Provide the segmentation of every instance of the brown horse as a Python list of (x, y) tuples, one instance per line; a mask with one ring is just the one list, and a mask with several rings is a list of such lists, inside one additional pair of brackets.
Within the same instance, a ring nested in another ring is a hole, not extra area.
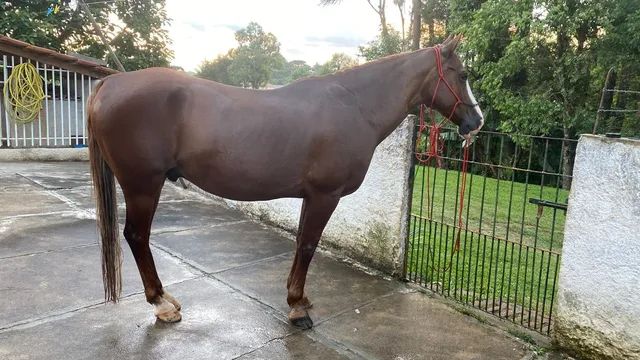
[(181, 320), (180, 304), (164, 290), (158, 276), (149, 246), (150, 227), (165, 179), (175, 180), (181, 176), (208, 192), (226, 198), (245, 201), (266, 200), (286, 197), (303, 198), (295, 256), (287, 284), (290, 322), (306, 329), (313, 325), (307, 311), (311, 304), (304, 291), (307, 270), (324, 228), (341, 198), (357, 190), (364, 178), (376, 146), (400, 124), (410, 110), (422, 103), (432, 107), (458, 125), (460, 134), (468, 138), (483, 125), (483, 117), (470, 90), (462, 64), (454, 52), (459, 41), (457, 37), (448, 39), (437, 48), (429, 48), (389, 57), (331, 75), (304, 79), (278, 89), (265, 91), (242, 89), (192, 77), (173, 70), (156, 68), (108, 76), (98, 85), (89, 104), (90, 156), (97, 203), (97, 215), (102, 243), (103, 276), (106, 300), (117, 301), (121, 290), (120, 268), (121, 252), (119, 244), (114, 174), (123, 190), (126, 203), (126, 219), (124, 234), (135, 259), (144, 285), (147, 301), (155, 306), (155, 315), (162, 321), (172, 322)]

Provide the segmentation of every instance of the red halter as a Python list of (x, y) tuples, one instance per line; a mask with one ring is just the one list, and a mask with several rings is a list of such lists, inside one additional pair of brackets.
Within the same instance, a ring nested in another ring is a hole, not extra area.
[[(445, 77), (443, 71), (441, 50), (440, 46), (433, 47), (435, 55), (438, 73), (438, 80), (433, 93), (431, 103), (429, 109), (429, 116), (431, 119), (431, 124), (427, 125), (424, 118), (424, 104), (420, 105), (419, 127), (417, 137), (415, 154), (418, 161), (422, 164), (427, 164), (431, 159), (435, 159), (437, 167), (442, 167), (440, 154), (445, 144), (441, 143), (440, 131), (442, 127), (447, 120), (451, 120), (459, 104), (464, 103)], [(433, 107), (439, 88), (443, 82), (456, 99), (456, 101), (447, 119), (437, 124)], [(458, 251), (460, 247), (460, 238), (463, 225), (462, 215), (464, 204), (464, 198), (466, 187), (466, 177), (468, 165), (469, 149), (469, 143), (465, 142), (464, 146), (463, 155), (460, 195), (458, 211), (458, 231), (454, 248), (454, 252)], [(422, 134), (426, 131), (427, 127), (430, 127), (428, 148), (423, 152), (418, 151), (422, 144)], [(429, 172), (427, 172), (427, 205), (430, 200), (429, 187), (430, 181), (429, 176)], [(429, 204), (429, 219), (433, 218)]]

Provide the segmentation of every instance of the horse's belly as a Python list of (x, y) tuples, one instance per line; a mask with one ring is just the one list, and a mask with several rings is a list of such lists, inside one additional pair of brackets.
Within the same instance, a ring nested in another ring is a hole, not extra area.
[(302, 180), (296, 176), (296, 170), (280, 168), (278, 172), (260, 165), (252, 164), (248, 162), (231, 166), (223, 164), (212, 164), (200, 166), (184, 166), (181, 170), (185, 178), (207, 192), (228, 199), (244, 201), (255, 201), (268, 200), (285, 197), (303, 197)]

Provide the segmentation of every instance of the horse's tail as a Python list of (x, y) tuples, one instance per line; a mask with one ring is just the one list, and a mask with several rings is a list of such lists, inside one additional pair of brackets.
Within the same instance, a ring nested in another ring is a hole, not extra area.
[(97, 208), (96, 214), (98, 227), (101, 239), (102, 263), (102, 273), (105, 297), (105, 301), (117, 302), (120, 295), (122, 286), (121, 273), (122, 255), (119, 240), (119, 234), (117, 212), (117, 202), (114, 175), (104, 158), (94, 133), (94, 116), (93, 101), (103, 82), (100, 82), (89, 100), (88, 109), (89, 148), (90, 162)]

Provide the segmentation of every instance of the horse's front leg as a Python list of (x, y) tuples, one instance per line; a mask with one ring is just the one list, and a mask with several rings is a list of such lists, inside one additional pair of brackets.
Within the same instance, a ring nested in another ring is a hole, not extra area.
[(135, 189), (131, 187), (123, 186), (127, 208), (124, 235), (131, 249), (142, 279), (147, 301), (154, 306), (154, 313), (158, 319), (167, 322), (176, 322), (181, 320), (180, 310), (181, 306), (175, 298), (165, 291), (158, 276), (149, 245), (149, 239), (152, 220), (158, 203), (163, 179), (157, 179), (143, 189), (141, 188)]
[(336, 195), (317, 194), (308, 197), (304, 200), (296, 246), (296, 252), (288, 283), (288, 292), (287, 301), (291, 309), (288, 316), (291, 323), (299, 327), (307, 329), (312, 327), (313, 323), (307, 311), (311, 304), (307, 297), (304, 294), (304, 287), (309, 266), (320, 238), (324, 229), (339, 201), (340, 197)]

